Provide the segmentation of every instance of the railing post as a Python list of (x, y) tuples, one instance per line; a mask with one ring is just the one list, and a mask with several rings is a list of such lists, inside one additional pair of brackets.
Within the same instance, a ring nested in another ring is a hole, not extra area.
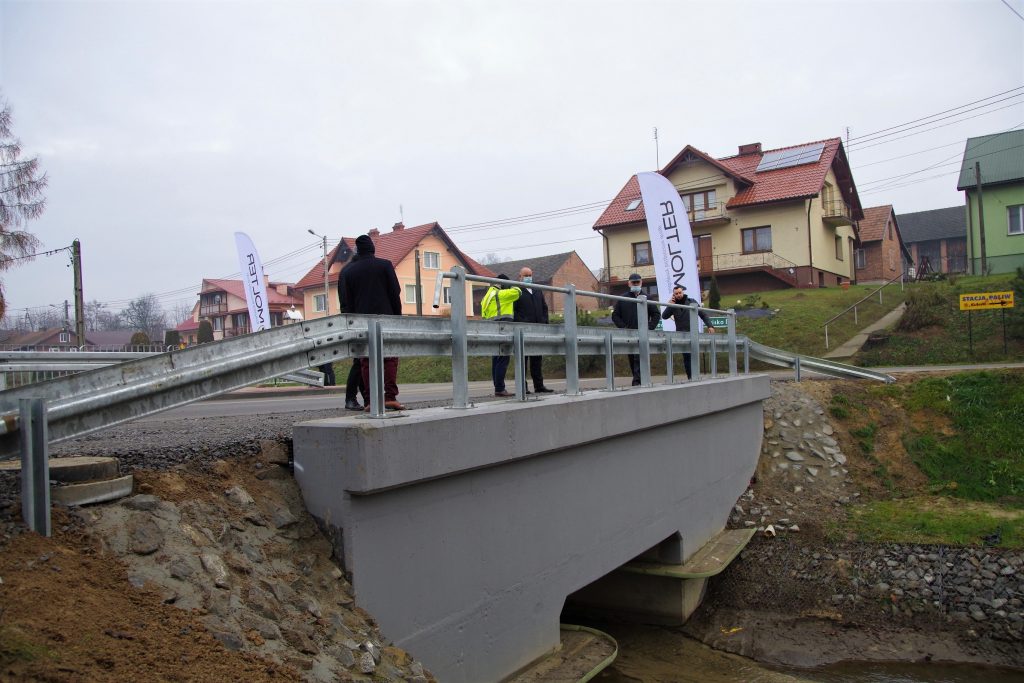
[(712, 378), (717, 378), (717, 352), (716, 335), (710, 335), (710, 365)]
[(577, 396), (581, 394), (579, 380), (578, 347), (578, 338), (576, 312), (576, 287), (572, 284), (568, 284), (567, 291), (564, 296), (564, 320), (566, 379), (566, 396)]
[(855, 323), (856, 325), (858, 322), (858, 310), (856, 304), (853, 309), (854, 313)]
[(672, 337), (671, 334), (666, 334), (666, 383), (670, 385), (674, 383), (674, 374), (673, 351)]
[(614, 346), (612, 333), (610, 331), (605, 333), (604, 345), (605, 355), (606, 385), (605, 389), (608, 391), (614, 391), (615, 387), (614, 380)]
[(525, 349), (524, 330), (520, 327), (516, 327), (513, 333), (513, 350), (515, 361), (515, 365), (514, 378), (516, 399), (520, 401), (526, 401), (526, 361), (524, 353)]
[(22, 462), (21, 478), (22, 517), (30, 529), (48, 538), (51, 534), (48, 444), (47, 409), (44, 399), (38, 398), (19, 399)]
[(369, 385), (370, 411), (370, 417), (381, 417), (385, 414), (384, 400), (384, 366), (382, 333), (380, 320), (370, 319), (368, 323), (368, 354), (370, 387)]
[(647, 298), (644, 294), (637, 297), (637, 318), (639, 345), (640, 374), (641, 386), (646, 387), (652, 386), (650, 366), (650, 357), (649, 334), (647, 323)]
[(825, 335), (825, 342), (826, 350), (830, 349), (829, 345), (828, 324), (827, 322), (824, 327)]
[(750, 357), (750, 343), (749, 339), (744, 341), (744, 373), (749, 375), (750, 369), (749, 363)]
[(800, 356), (795, 356), (794, 361), (795, 381), (800, 383), (801, 379), (801, 360)]
[(465, 267), (456, 266), (452, 268), (453, 275), (450, 286), (451, 298), (452, 358), (453, 408), (464, 409), (469, 406), (468, 375), (467, 311)]
[(700, 361), (701, 359), (699, 331), (699, 318), (696, 304), (692, 304), (689, 310), (690, 332), (691, 380), (697, 382), (700, 378)]
[(735, 376), (737, 372), (736, 324), (735, 317), (735, 310), (731, 308), (727, 310), (727, 337), (729, 349), (729, 372), (730, 376)]

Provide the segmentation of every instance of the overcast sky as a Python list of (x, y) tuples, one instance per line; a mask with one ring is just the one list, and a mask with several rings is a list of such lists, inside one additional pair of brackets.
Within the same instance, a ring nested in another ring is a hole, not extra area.
[[(49, 178), (47, 213), (29, 226), (49, 250), (82, 240), (85, 296), (117, 310), (143, 293), (156, 293), (164, 306), (194, 301), (202, 279), (237, 273), (233, 231), (251, 235), (273, 280), (295, 281), (317, 262), (321, 245), (306, 229), (336, 239), (390, 226), (403, 215), (408, 227), (437, 220), (465, 251), (478, 258), (492, 252), (511, 259), (577, 250), (592, 269), (604, 265), (593, 221), (633, 173), (657, 168), (652, 128), (657, 126), (662, 165), (688, 143), (715, 156), (734, 154), (739, 144), (761, 141), (766, 149), (850, 134), (853, 170), (863, 206), (892, 203), (898, 214), (962, 204), (956, 173), (965, 138), (1024, 126), (1024, 89), (981, 102), (976, 110), (875, 140), (856, 138), (1024, 86), (1024, 6), (1024, 0), (836, 2), (617, 1), (471, 2), (27, 2), (0, 0), (0, 83), (26, 154), (38, 155)], [(9, 315), (73, 299), (72, 274), (63, 255), (41, 257), (4, 275)], [(571, 208), (585, 209), (491, 226), (475, 224)]]

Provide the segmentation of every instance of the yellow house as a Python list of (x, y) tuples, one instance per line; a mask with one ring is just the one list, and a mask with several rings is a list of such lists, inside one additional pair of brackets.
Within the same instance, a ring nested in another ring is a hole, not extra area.
[[(394, 266), (402, 291), (403, 315), (449, 315), (451, 299), (449, 281), (445, 280), (442, 286), (439, 309), (433, 309), (437, 273), (458, 265), (465, 267), (468, 273), (488, 277), (495, 277), (494, 273), (459, 250), (437, 222), (409, 228), (397, 222), (387, 234), (373, 228), (367, 233), (374, 243), (377, 257), (389, 259)], [(344, 237), (327, 255), (328, 269), (326, 281), (326, 296), (323, 260), (318, 261), (294, 287), (303, 296), (303, 304), (306, 320), (340, 313), (337, 286), (339, 273), (355, 252), (355, 238)], [(417, 269), (420, 277), (421, 303), (417, 305)], [(467, 283), (467, 300), (473, 301), (472, 283)], [(478, 298), (484, 292), (477, 284)]]
[[(659, 172), (675, 185), (688, 211), (702, 284), (715, 275), (722, 293), (750, 292), (792, 287), (830, 287), (855, 278), (854, 247), (857, 237), (856, 222), (864, 216), (841, 139), (832, 139), (764, 151), (759, 143), (740, 146), (737, 155), (716, 159), (691, 146), (685, 147)], [(633, 175), (592, 227), (603, 236), (604, 264), (599, 281), (611, 294), (625, 291), (627, 277), (635, 271), (644, 277), (647, 293), (656, 297), (650, 242), (637, 178)]]

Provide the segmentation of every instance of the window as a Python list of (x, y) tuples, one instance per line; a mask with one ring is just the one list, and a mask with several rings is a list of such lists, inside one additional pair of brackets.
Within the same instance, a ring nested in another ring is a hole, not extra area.
[(743, 250), (744, 253), (764, 252), (771, 251), (772, 246), (770, 225), (765, 227), (750, 228), (742, 230)]
[(423, 257), (423, 267), (426, 269), (440, 269), (440, 254), (437, 252), (424, 252)]
[(864, 249), (857, 249), (854, 251), (855, 263), (855, 269), (862, 269), (866, 268), (866, 254)]
[(451, 286), (443, 286), (443, 304), (451, 304)]
[(638, 266), (651, 265), (651, 245), (649, 241), (645, 242), (637, 243), (632, 243), (633, 257), (633, 265)]
[(634, 199), (626, 207), (625, 211), (633, 211), (637, 209), (640, 205), (642, 200), (640, 199)]
[(1008, 235), (1024, 235), (1024, 205), (1008, 206)]
[(702, 220), (705, 216), (705, 212), (715, 208), (716, 204), (716, 191), (713, 189), (705, 191), (688, 194), (681, 196), (682, 200), (691, 220)]
[(314, 296), (313, 303), (315, 312), (325, 312), (326, 308), (326, 294), (319, 294)]
[(61, 332), (59, 335), (59, 343), (70, 343), (70, 332)]
[(887, 223), (887, 231), (888, 235), (887, 237), (890, 242), (893, 238), (893, 227), (891, 221)]
[(844, 260), (843, 238), (839, 236), (835, 236), (835, 251), (836, 259), (841, 261)]
[(224, 319), (221, 317), (216, 317), (212, 319), (212, 326), (215, 331), (223, 331), (224, 323)]
[(249, 325), (249, 321), (248, 314), (235, 314), (233, 317), (233, 327), (237, 329), (248, 329)]
[(413, 304), (417, 303), (416, 290), (416, 284), (406, 284), (405, 287), (405, 303)]

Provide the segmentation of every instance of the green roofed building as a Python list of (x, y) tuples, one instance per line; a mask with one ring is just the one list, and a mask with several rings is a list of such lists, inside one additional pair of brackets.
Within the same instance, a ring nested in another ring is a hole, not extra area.
[[(1011, 273), (1019, 266), (1024, 266), (1024, 129), (1007, 132), (968, 139), (961, 168), (957, 189), (965, 192), (966, 198), (968, 262), (972, 273)], [(978, 168), (980, 168), (980, 193), (978, 187)], [(984, 243), (982, 239), (982, 222), (984, 226)]]

